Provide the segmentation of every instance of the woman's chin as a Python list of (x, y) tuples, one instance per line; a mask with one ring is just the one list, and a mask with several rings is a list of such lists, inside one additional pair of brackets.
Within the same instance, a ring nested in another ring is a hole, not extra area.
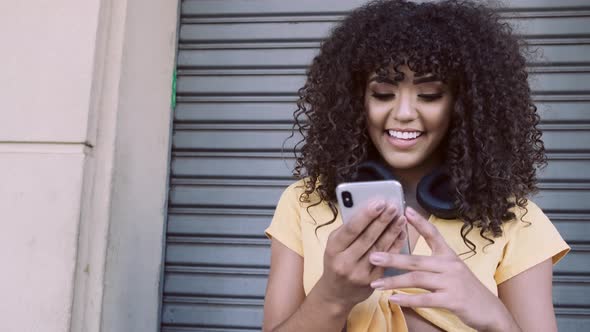
[(386, 157), (385, 160), (389, 166), (393, 169), (400, 170), (411, 170), (417, 168), (421, 165), (421, 161), (415, 158), (409, 158), (406, 156), (400, 156), (398, 157)]

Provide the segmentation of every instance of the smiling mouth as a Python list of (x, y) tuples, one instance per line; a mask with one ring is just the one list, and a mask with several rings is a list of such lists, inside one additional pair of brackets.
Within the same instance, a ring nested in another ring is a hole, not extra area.
[(386, 132), (390, 137), (398, 139), (407, 140), (413, 140), (423, 135), (424, 133), (425, 132), (417, 131), (404, 131), (390, 130), (386, 130)]

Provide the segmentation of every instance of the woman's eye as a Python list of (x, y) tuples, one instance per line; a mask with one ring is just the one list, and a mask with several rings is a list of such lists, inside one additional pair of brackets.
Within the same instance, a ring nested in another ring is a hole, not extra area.
[(420, 94), (417, 96), (424, 100), (428, 102), (437, 100), (441, 98), (442, 98), (443, 93), (440, 93), (436, 94)]
[(382, 101), (387, 101), (393, 99), (395, 96), (395, 94), (389, 93), (377, 93), (375, 92), (371, 95), (375, 98)]

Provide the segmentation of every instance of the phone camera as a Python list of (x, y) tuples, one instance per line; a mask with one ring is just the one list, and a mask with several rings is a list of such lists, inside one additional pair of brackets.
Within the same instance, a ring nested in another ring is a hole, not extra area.
[(342, 200), (345, 207), (349, 208), (353, 206), (353, 202), (351, 193), (348, 191), (343, 191), (341, 195), (342, 196)]

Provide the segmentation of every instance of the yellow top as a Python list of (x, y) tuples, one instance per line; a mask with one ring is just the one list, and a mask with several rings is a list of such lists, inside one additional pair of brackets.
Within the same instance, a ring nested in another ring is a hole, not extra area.
[[(467, 237), (477, 246), (477, 254), (465, 259), (465, 263), (488, 289), (497, 295), (497, 285), (551, 257), (555, 265), (570, 249), (550, 221), (537, 205), (529, 201), (526, 207), (528, 211), (523, 218), (524, 222), (520, 221), (524, 209), (515, 208), (516, 220), (503, 225), (503, 236), (494, 239), (495, 243), (491, 245), (475, 231), (470, 232)], [(277, 206), (272, 222), (265, 232), (269, 238), (274, 238), (304, 258), (304, 271), (303, 280), (305, 293), (308, 294), (323, 273), (323, 255), (329, 234), (343, 223), (340, 216), (331, 224), (318, 228), (316, 237), (316, 227), (332, 219), (332, 212), (325, 202), (316, 206), (310, 206), (319, 199), (316, 194), (309, 198), (309, 202), (300, 202), (299, 197), (303, 190), (303, 181), (298, 181), (287, 188), (282, 195)], [(388, 301), (388, 297), (395, 292), (413, 293), (425, 291), (420, 289), (406, 289), (402, 290), (375, 291), (368, 299), (356, 305), (348, 317), (347, 332), (376, 331), (407, 331), (407, 327), (400, 307)], [(413, 308), (417, 313), (434, 324), (446, 331), (474, 331), (456, 316), (445, 309), (425, 308)], [(469, 251), (460, 235), (461, 221), (440, 219), (432, 216), (428, 220), (434, 224), (450, 246), (459, 254)], [(430, 255), (431, 251), (424, 239), (420, 236), (413, 251), (416, 255)]]

